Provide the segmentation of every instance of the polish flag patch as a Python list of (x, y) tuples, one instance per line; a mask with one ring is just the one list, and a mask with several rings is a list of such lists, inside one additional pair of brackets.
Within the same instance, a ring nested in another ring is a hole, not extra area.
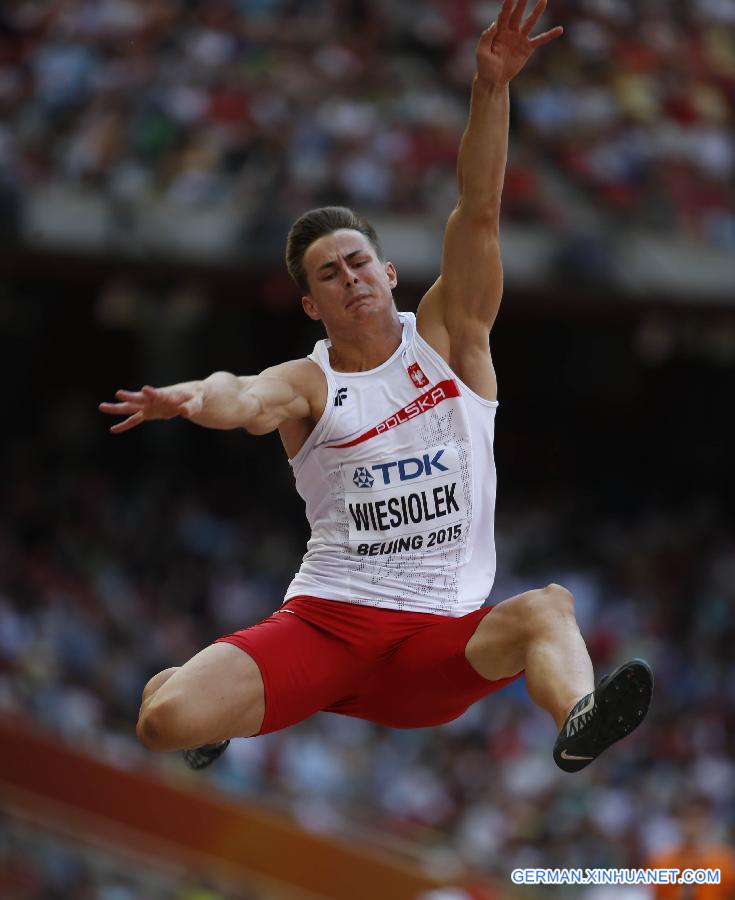
[(417, 387), (424, 387), (428, 385), (429, 381), (417, 362), (416, 362), (406, 368), (411, 379), (416, 386)]

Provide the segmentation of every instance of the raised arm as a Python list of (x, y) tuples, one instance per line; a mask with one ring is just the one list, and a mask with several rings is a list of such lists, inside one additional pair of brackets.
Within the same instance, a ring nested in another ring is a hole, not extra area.
[(561, 35), (562, 29), (558, 27), (532, 38), (530, 34), (544, 11), (546, 0), (539, 1), (524, 23), (523, 17), (528, 0), (504, 0), (497, 21), (481, 35), (476, 52), (477, 71), (473, 81), (469, 120), (461, 142), (458, 158), (459, 201), (449, 218), (445, 233), (440, 277), (421, 301), (417, 314), (419, 331), (445, 358), (465, 381), (480, 393), (494, 400), (494, 378), (488, 352), (488, 334), (497, 314), (502, 294), (502, 270), (499, 246), (499, 216), (508, 145), (509, 81), (519, 73), (535, 49)]
[(321, 415), (319, 403), (323, 406), (326, 387), (322, 386), (323, 376), (315, 364), (306, 359), (287, 362), (265, 370), (257, 376), (238, 376), (225, 372), (216, 372), (204, 380), (187, 382), (160, 388), (145, 386), (139, 391), (117, 390), (118, 403), (100, 403), (99, 410), (106, 414), (127, 416), (124, 420), (110, 427), (113, 433), (125, 432), (145, 421), (157, 419), (169, 419), (179, 416), (205, 427), (217, 429), (243, 428), (253, 434), (263, 434), (273, 431), (286, 421), (316, 419)]

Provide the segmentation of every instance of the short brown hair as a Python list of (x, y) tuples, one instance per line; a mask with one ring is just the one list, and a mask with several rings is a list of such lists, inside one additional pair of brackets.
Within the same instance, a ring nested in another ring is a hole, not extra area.
[(309, 286), (303, 263), (305, 253), (312, 243), (322, 237), (341, 229), (350, 229), (358, 231), (367, 237), (380, 260), (383, 261), (383, 253), (376, 231), (366, 219), (347, 207), (329, 206), (310, 210), (301, 216), (291, 227), (288, 234), (286, 248), (286, 263), (289, 273), (300, 289), (305, 293), (309, 293)]

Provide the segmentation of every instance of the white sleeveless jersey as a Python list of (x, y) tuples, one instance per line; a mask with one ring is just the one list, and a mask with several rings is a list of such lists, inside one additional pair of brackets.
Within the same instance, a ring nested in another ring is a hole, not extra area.
[(329, 340), (318, 341), (310, 358), (324, 371), (328, 386), (327, 404), (319, 423), (291, 462), (298, 492), (304, 500), (312, 534), (301, 566), (285, 596), (305, 595), (391, 609), (460, 616), (479, 608), (488, 596), (495, 576), (494, 517), (496, 476), (493, 453), (494, 418), (498, 403), (484, 400), (462, 383), (440, 356), (418, 335), (413, 313), (399, 313), (403, 328), (402, 343), (387, 361), (373, 370), (353, 373), (335, 372), (329, 364)]

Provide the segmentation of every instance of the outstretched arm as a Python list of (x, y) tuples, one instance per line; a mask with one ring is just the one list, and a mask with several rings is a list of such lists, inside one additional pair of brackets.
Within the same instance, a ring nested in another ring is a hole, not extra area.
[[(481, 353), (486, 372), (490, 373), (487, 336), (497, 314), (502, 294), (502, 271), (499, 247), (499, 226), (500, 204), (507, 156), (509, 107), (508, 82), (520, 72), (535, 49), (561, 35), (562, 29), (558, 27), (534, 37), (529, 36), (546, 7), (546, 0), (540, 0), (523, 23), (527, 0), (504, 0), (497, 21), (480, 36), (476, 52), (477, 71), (473, 82), (469, 121), (461, 142), (458, 159), (459, 201), (449, 218), (445, 233), (441, 275), (422, 300), (418, 312), (419, 331), (450, 363), (465, 381), (473, 386), (460, 369), (466, 368), (465, 354)], [(480, 393), (493, 393), (494, 376), (480, 379)]]
[(113, 433), (121, 433), (149, 420), (182, 417), (202, 426), (215, 429), (243, 428), (254, 434), (264, 434), (274, 430), (285, 420), (307, 419), (314, 414), (313, 406), (318, 400), (319, 369), (308, 360), (296, 360), (267, 369), (257, 376), (238, 376), (225, 372), (217, 372), (200, 381), (193, 381), (160, 388), (145, 386), (139, 391), (117, 390), (118, 403), (100, 403), (99, 410), (106, 414), (127, 416), (124, 420), (110, 427)]

